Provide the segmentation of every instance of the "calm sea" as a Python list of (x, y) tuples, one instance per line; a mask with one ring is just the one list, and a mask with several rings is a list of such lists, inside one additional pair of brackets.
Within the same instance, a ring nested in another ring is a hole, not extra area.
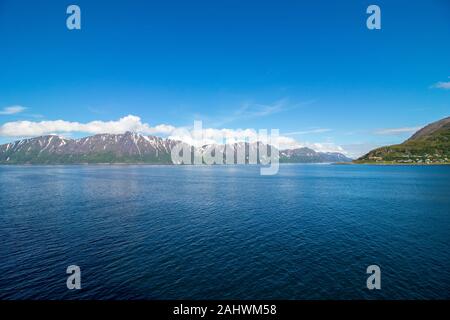
[[(402, 299), (450, 299), (450, 166), (394, 166), (282, 165), (277, 176), (260, 176), (257, 166), (174, 167), (165, 166), (0, 166), (0, 299)], [(69, 291), (66, 287), (66, 267), (73, 264), (80, 266), (82, 290)], [(366, 267), (375, 264), (381, 267), (381, 290), (369, 291), (366, 287)]]

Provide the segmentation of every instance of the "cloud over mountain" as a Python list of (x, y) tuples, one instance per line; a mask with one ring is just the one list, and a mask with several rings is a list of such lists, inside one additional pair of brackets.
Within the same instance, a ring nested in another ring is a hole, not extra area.
[[(260, 135), (259, 131), (254, 129), (202, 128), (202, 139), (197, 138), (193, 129), (188, 127), (177, 127), (167, 124), (161, 124), (153, 126), (142, 121), (141, 118), (135, 115), (128, 115), (114, 121), (105, 121), (97, 120), (85, 123), (62, 120), (28, 121), (14, 121), (5, 123), (0, 126), (0, 137), (34, 137), (52, 134), (58, 134), (62, 135), (75, 133), (92, 134), (101, 134), (105, 133), (114, 134), (119, 134), (127, 132), (134, 132), (146, 135), (162, 135), (174, 140), (179, 140), (194, 145), (219, 143), (220, 144), (247, 141), (262, 141), (266, 143), (270, 142)], [(318, 143), (300, 142), (291, 137), (284, 135), (279, 135), (276, 141), (280, 148), (285, 149), (291, 149), (304, 147), (308, 147), (320, 152), (337, 152), (346, 153), (343, 148), (332, 143)], [(268, 129), (267, 135), (271, 133)]]
[(63, 120), (45, 121), (33, 122), (35, 121), (16, 121), (3, 124), (0, 128), (0, 136), (15, 137), (28, 137), (39, 136), (54, 133), (72, 133), (79, 132), (91, 134), (108, 133), (114, 134), (127, 132), (128, 131), (139, 132), (145, 134), (169, 134), (176, 129), (175, 127), (163, 124), (153, 127), (141, 121), (140, 117), (132, 115), (128, 115), (116, 121), (101, 121), (97, 120), (86, 123), (72, 122)]

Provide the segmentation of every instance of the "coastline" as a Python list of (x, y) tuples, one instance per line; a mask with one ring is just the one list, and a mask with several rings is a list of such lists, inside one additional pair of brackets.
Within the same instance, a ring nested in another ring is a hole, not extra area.
[[(23, 167), (62, 166), (206, 166), (210, 167), (221, 166), (240, 166), (242, 165), (230, 164), (218, 164), (208, 165), (204, 164), (200, 165), (185, 164), (181, 164), (177, 165), (170, 163), (125, 163), (120, 162), (116, 163), (0, 163), (0, 166), (11, 167), (17, 166)], [(324, 163), (320, 162), (316, 163), (307, 162), (303, 163), (300, 162), (296, 163), (279, 163), (283, 166), (296, 165), (365, 165), (388, 166), (450, 166), (450, 163), (407, 163), (385, 162), (338, 162), (334, 163), (328, 162)], [(261, 164), (244, 164), (251, 166), (258, 166)]]
[(368, 165), (389, 166), (449, 166), (450, 164), (450, 163), (408, 163), (388, 162), (352, 162), (348, 163), (335, 163), (338, 164), (346, 165), (344, 164), (353, 165)]

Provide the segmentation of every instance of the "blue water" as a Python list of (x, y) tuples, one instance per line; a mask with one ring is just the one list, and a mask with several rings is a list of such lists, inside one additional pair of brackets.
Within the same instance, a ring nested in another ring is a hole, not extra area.
[[(258, 166), (177, 167), (173, 166), (0, 166), (0, 299), (403, 299), (450, 299), (450, 166), (349, 166), (327, 165), (282, 165), (277, 176), (260, 176)], [(66, 267), (73, 264), (81, 267), (82, 290), (69, 291), (66, 287)], [(373, 264), (381, 266), (381, 290), (369, 291), (366, 287), (366, 267)]]

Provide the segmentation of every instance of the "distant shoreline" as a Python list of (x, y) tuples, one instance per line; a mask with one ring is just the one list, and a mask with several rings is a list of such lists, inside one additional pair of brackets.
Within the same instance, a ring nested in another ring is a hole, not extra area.
[[(0, 163), (0, 166), (63, 166), (112, 166), (116, 165), (121, 166), (174, 166), (187, 166), (191, 167), (195, 166), (197, 167), (204, 166), (202, 167), (225, 166), (265, 166), (262, 164), (214, 164), (210, 165), (206, 164), (182, 164), (160, 163), (121, 163), (116, 163)], [(307, 162), (302, 163), (301, 162), (297, 163), (278, 163), (281, 165), (331, 165), (336, 164), (331, 162), (319, 162), (315, 163)]]
[[(20, 167), (59, 166), (63, 167), (80, 166), (160, 166), (197, 167), (236, 166), (264, 166), (260, 164), (219, 164), (209, 165), (205, 164), (199, 165), (186, 164), (182, 164), (154, 163), (64, 163), (33, 163), (35, 164), (27, 163), (0, 163), (0, 166), (15, 167), (13, 166)], [(298, 165), (363, 165), (390, 166), (450, 166), (450, 163), (432, 163), (428, 164), (420, 163), (406, 163), (384, 162), (383, 163), (377, 162), (343, 162), (329, 163), (331, 162), (323, 163), (279, 163), (283, 166)]]
[(388, 166), (437, 166), (441, 166), (450, 165), (450, 163), (407, 163), (387, 162), (351, 162), (347, 163), (337, 163), (335, 164), (344, 165), (369, 165)]

